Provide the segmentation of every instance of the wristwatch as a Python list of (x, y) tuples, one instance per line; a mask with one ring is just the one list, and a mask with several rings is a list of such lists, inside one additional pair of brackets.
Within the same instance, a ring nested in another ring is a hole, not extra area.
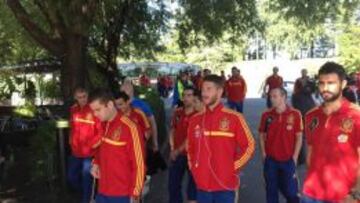
[(358, 191), (354, 190), (350, 192), (350, 196), (355, 200), (360, 200), (360, 191)]

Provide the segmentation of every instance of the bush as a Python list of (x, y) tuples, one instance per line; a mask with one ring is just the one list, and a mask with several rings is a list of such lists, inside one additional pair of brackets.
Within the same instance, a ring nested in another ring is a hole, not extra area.
[(56, 125), (55, 121), (45, 121), (39, 125), (37, 129), (30, 142), (31, 164), (31, 175), (34, 180), (47, 182), (55, 179), (56, 175), (56, 166), (55, 162), (56, 158)]
[(28, 118), (32, 118), (35, 117), (37, 110), (37, 109), (33, 102), (26, 101), (26, 103), (24, 105), (16, 107), (14, 110), (14, 112), (15, 116)]

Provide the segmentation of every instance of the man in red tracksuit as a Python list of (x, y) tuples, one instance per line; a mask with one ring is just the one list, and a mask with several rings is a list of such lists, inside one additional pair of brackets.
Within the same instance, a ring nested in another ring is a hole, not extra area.
[(224, 81), (220, 76), (214, 75), (205, 76), (202, 88), (202, 100), (206, 107), (204, 111), (196, 114), (189, 120), (188, 135), (188, 160), (190, 169), (194, 177), (197, 188), (197, 201), (200, 203), (234, 203), (235, 192), (239, 187), (238, 171), (249, 161), (254, 151), (254, 147), (255, 143), (249, 128), (241, 114), (225, 107), (221, 103), (221, 99), (224, 89)]
[(150, 124), (148, 119), (143, 111), (137, 108), (132, 107), (131, 104), (130, 98), (125, 92), (121, 91), (115, 95), (115, 104), (117, 108), (121, 113), (130, 118), (134, 123), (138, 125), (140, 132), (140, 133), (144, 139), (145, 140), (149, 139), (150, 135)]
[(279, 70), (279, 68), (278, 67), (274, 67), (273, 70), (273, 74), (267, 78), (266, 79), (263, 91), (263, 94), (266, 95), (267, 99), (267, 103), (266, 103), (268, 108), (272, 107), (271, 106), (270, 96), (269, 94), (271, 90), (276, 88), (283, 87), (283, 78), (278, 74)]
[(236, 67), (232, 67), (232, 76), (226, 82), (226, 91), (228, 102), (229, 108), (233, 109), (241, 113), (243, 112), (243, 102), (246, 94), (247, 88), (246, 83), (244, 79), (240, 74), (240, 70)]
[(176, 108), (172, 118), (171, 127), (169, 134), (170, 148), (171, 149), (170, 154), (169, 179), (168, 177), (169, 203), (183, 203), (182, 190), (182, 184), (184, 175), (187, 171), (188, 174), (187, 179), (187, 187), (186, 189), (187, 199), (189, 203), (193, 203), (196, 202), (196, 187), (192, 176), (189, 171), (187, 159), (186, 145), (187, 133), (186, 129), (188, 128), (190, 118), (196, 113), (195, 107), (195, 89), (192, 87), (186, 87), (183, 92), (183, 100), (184, 106)]
[(139, 135), (139, 131), (135, 123), (126, 116), (120, 114), (116, 108), (111, 95), (105, 91), (100, 90), (93, 93), (90, 100), (91, 101), (90, 106), (94, 113), (100, 120), (104, 122), (104, 133), (102, 137), (102, 142), (96, 155), (92, 168), (92, 173), (94, 177), (99, 179), (98, 192), (96, 199), (96, 203), (130, 203), (131, 199), (136, 199), (141, 195), (145, 174), (144, 152), (143, 141)]
[(94, 151), (98, 144), (100, 140), (101, 130), (101, 125), (100, 123), (93, 114), (88, 104), (88, 95), (87, 91), (83, 88), (77, 88), (74, 93), (74, 97), (77, 103), (71, 107), (70, 114), (71, 114), (70, 121), (70, 126), (71, 128), (69, 142), (70, 140), (71, 156), (69, 157), (68, 164), (67, 179), (71, 186), (75, 189), (82, 192), (82, 202), (86, 203), (90, 201), (91, 192), (92, 178), (90, 172), (92, 155), (96, 152)]

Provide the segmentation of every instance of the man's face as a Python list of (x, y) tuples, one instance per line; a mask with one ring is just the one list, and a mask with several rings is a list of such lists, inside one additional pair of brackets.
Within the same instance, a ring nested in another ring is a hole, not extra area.
[(281, 106), (281, 105), (285, 104), (286, 99), (285, 96), (286, 95), (282, 95), (280, 90), (276, 88), (276, 89), (271, 90), (270, 93), (270, 99), (273, 106), (274, 107), (276, 108)]
[(122, 98), (117, 99), (115, 100), (115, 104), (116, 108), (122, 112), (123, 113), (129, 112), (128, 111), (130, 108), (130, 100), (126, 101)]
[(87, 104), (88, 100), (88, 96), (87, 92), (76, 92), (74, 96), (75, 99), (80, 106), (85, 106)]
[(325, 74), (319, 75), (319, 91), (321, 95), (325, 102), (332, 102), (338, 99), (342, 95), (342, 91), (345, 87), (346, 85), (346, 81), (341, 81), (337, 74), (333, 73), (329, 73), (331, 74)]
[(182, 82), (183, 80), (184, 82), (187, 81), (188, 78), (187, 75), (188, 74), (182, 73), (180, 78)]
[(185, 90), (183, 93), (183, 102), (185, 107), (189, 107), (189, 106), (193, 105), (194, 101), (194, 94), (193, 90)]
[(234, 69), (232, 69), (232, 75), (234, 76), (238, 76), (239, 73), (238, 70)]
[(273, 68), (273, 74), (277, 74), (279, 70), (277, 69), (279, 68)]
[(90, 103), (90, 107), (92, 110), (95, 116), (101, 121), (108, 121), (110, 119), (111, 115), (111, 110), (114, 106), (114, 104), (110, 101), (106, 104), (101, 103), (99, 100), (94, 100), (94, 101)]
[(301, 72), (302, 77), (306, 77), (307, 75), (307, 70), (305, 69), (304, 68)]
[(223, 92), (223, 89), (215, 85), (215, 83), (207, 81), (205, 81), (202, 86), (202, 99), (203, 103), (207, 106), (210, 106), (214, 104), (219, 100), (220, 100), (221, 96)]

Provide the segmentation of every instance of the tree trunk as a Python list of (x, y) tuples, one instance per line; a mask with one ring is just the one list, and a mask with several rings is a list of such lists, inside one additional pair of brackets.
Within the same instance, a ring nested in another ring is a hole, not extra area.
[(314, 58), (314, 42), (312, 39), (310, 49), (310, 58)]
[(273, 55), (273, 59), (276, 59), (277, 52), (277, 48), (276, 45), (273, 45), (272, 47)]
[(63, 62), (63, 66), (61, 70), (61, 89), (63, 94), (64, 102), (66, 103), (73, 98), (72, 96), (74, 91), (76, 87), (85, 87), (85, 88), (90, 86), (88, 78), (88, 69), (86, 68), (87, 60), (86, 52), (87, 40), (86, 38), (80, 35), (76, 35), (72, 34), (67, 36), (66, 39), (65, 50), (65, 54), (62, 61)]

